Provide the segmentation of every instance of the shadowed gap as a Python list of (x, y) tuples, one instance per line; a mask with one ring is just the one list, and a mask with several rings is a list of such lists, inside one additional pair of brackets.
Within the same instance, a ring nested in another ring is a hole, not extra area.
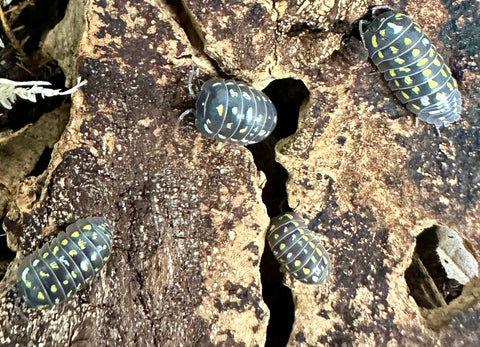
[[(262, 198), (267, 208), (268, 215), (271, 218), (290, 210), (286, 188), (286, 182), (288, 178), (288, 173), (282, 165), (275, 161), (275, 146), (278, 140), (289, 136), (295, 133), (297, 129), (299, 110), (301, 105), (309, 95), (308, 89), (302, 81), (290, 78), (273, 81), (262, 91), (273, 101), (278, 113), (278, 119), (276, 128), (268, 138), (261, 142), (247, 147), (252, 152), (257, 168), (265, 173), (267, 181), (262, 193)], [(269, 248), (267, 243), (260, 264), (262, 282), (263, 298), (270, 311), (270, 318), (265, 347), (287, 346), (294, 320), (294, 305), (291, 290), (282, 283), (283, 275), (280, 271), (280, 267)]]
[(5, 274), (8, 266), (10, 263), (15, 257), (16, 253), (10, 250), (7, 245), (7, 239), (4, 228), (3, 227), (3, 219), (4, 218), (0, 219), (0, 281), (3, 280)]

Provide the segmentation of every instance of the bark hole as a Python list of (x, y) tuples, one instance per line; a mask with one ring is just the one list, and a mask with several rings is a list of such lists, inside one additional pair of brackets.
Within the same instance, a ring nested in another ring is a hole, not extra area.
[(478, 277), (478, 263), (470, 247), (455, 230), (444, 226), (434, 225), (417, 236), (417, 241), (411, 264), (404, 274), (411, 295), (419, 306), (430, 309), (447, 305), (454, 299), (461, 295), (464, 286), (472, 277)]

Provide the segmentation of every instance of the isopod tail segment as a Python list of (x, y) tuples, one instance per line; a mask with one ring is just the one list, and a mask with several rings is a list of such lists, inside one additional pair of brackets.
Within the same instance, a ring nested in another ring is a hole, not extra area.
[(368, 55), (379, 71), (384, 74), (384, 78), (388, 83), (389, 88), (408, 110), (416, 115), (418, 119), (435, 126), (438, 134), (441, 126), (447, 127), (459, 119), (461, 112), (461, 97), (456, 81), (453, 77), (450, 70), (430, 40), (420, 27), (407, 16), (386, 6), (376, 6), (371, 11), (372, 21), (359, 21), (359, 30), (363, 45), (368, 51)]
[[(205, 136), (221, 142), (243, 145), (248, 145), (260, 142), (270, 135), (276, 126), (277, 112), (272, 102), (264, 93), (238, 81), (213, 78), (203, 84), (200, 91), (196, 97), (195, 109), (189, 109), (182, 113), (177, 122), (176, 129), (178, 129), (184, 118), (191, 113), (195, 116), (195, 128)], [(189, 91), (193, 94), (191, 85), (189, 81)]]
[(274, 256), (280, 264), (292, 277), (301, 282), (307, 284), (319, 284), (324, 283), (331, 272), (331, 262), (328, 254), (318, 237), (315, 233), (308, 229), (303, 219), (294, 212), (288, 212), (272, 219), (271, 224), (267, 233), (267, 240)]

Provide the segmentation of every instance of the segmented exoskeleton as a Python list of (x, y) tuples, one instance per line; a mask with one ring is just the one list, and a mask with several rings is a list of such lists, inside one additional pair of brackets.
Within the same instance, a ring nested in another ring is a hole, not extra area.
[(59, 303), (68, 298), (94, 277), (102, 268), (108, 260), (112, 250), (113, 226), (108, 220), (102, 217), (90, 217), (80, 220), (70, 225), (49, 243), (27, 256), (22, 262), (18, 271), (18, 291), (29, 307), (45, 308)]
[(222, 142), (246, 145), (257, 143), (263, 140), (274, 130), (277, 119), (277, 113), (274, 105), (265, 94), (241, 82), (214, 78), (204, 83), (196, 99), (196, 110), (187, 110), (180, 116), (180, 120), (188, 114), (193, 113), (195, 117), (195, 126), (197, 130), (206, 136)]
[(452, 76), (449, 68), (427, 36), (418, 25), (405, 15), (385, 6), (379, 6), (372, 9), (372, 22), (360, 20), (359, 29), (364, 46), (368, 49), (369, 56), (387, 81), (389, 87), (403, 104), (421, 120), (434, 125), (437, 129), (442, 126), (448, 126), (460, 118), (461, 106), (461, 97), (456, 81)]
[(267, 237), (268, 243), (277, 261), (296, 279), (307, 284), (319, 284), (324, 282), (331, 271), (331, 263), (328, 255), (319, 238), (311, 231), (307, 227), (303, 219), (293, 212), (289, 212), (272, 219), (270, 227), (267, 233)]

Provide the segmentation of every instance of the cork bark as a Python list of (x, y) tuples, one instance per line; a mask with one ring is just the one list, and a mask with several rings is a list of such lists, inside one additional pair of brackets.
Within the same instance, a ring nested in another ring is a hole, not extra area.
[[(419, 307), (409, 293), (404, 274), (412, 260), (417, 235), (436, 224), (455, 229), (477, 256), (480, 250), (480, 204), (479, 111), (480, 72), (478, 68), (478, 5), (467, 2), (452, 5), (434, 0), (422, 3), (408, 2), (396, 9), (408, 14), (421, 25), (451, 67), (463, 97), (465, 110), (460, 120), (436, 136), (434, 127), (423, 123), (417, 127), (368, 60), (355, 35), (355, 26), (373, 3), (337, 1), (122, 1), (70, 1), (65, 18), (45, 40), (44, 50), (58, 60), (70, 82), (79, 74), (89, 83), (73, 96), (70, 119), (54, 148), (48, 168), (42, 175), (18, 183), (21, 188), (11, 198), (4, 222), (11, 248), (18, 252), (0, 286), (0, 342), (13, 345), (264, 346), (270, 312), (263, 300), (259, 266), (265, 243), (265, 233), (270, 220), (261, 195), (264, 181), (248, 148), (216, 143), (200, 136), (193, 127), (183, 126), (175, 132), (177, 117), (193, 104), (187, 89), (189, 74), (197, 66), (203, 79), (216, 75), (241, 79), (262, 90), (272, 81), (291, 77), (304, 83), (310, 94), (301, 106), (296, 133), (276, 143), (276, 160), (288, 171), (288, 203), (325, 242), (333, 263), (333, 272), (327, 284), (312, 287), (295, 282), (293, 289), (295, 319), (288, 344), (294, 346), (345, 345), (469, 345), (478, 341), (479, 284), (477, 279), (466, 285), (461, 296), (445, 307), (428, 310)], [(90, 215), (102, 215), (115, 222), (115, 238), (112, 258), (99, 278), (66, 303), (45, 311), (24, 308), (15, 296), (16, 269), (23, 256), (38, 247), (75, 220)]]

